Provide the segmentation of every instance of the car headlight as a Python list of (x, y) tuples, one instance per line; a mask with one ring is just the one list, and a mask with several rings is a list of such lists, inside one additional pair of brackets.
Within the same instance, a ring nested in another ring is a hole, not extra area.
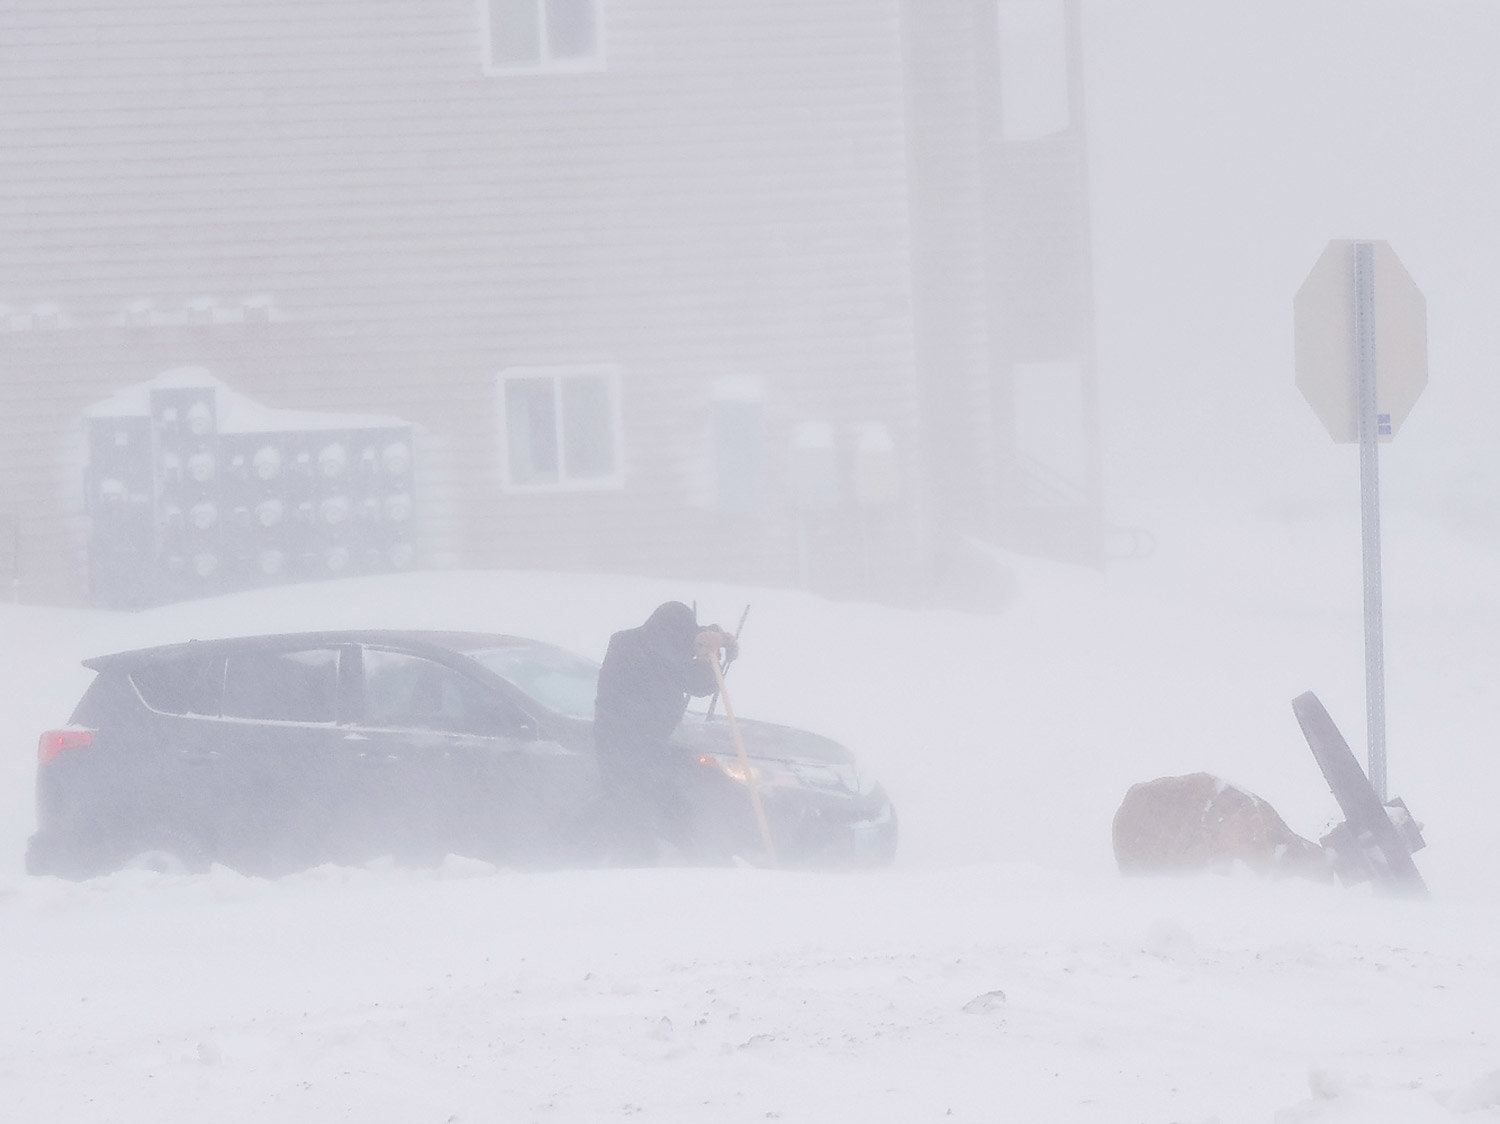
[(698, 757), (699, 764), (712, 768), (739, 784), (754, 784), (758, 786), (764, 783), (764, 770), (758, 766), (742, 760), (735, 756), (724, 756), (709, 754), (703, 754)]
[(747, 762), (734, 755), (702, 754), (698, 759), (701, 764), (714, 768), (730, 779), (741, 784), (753, 784), (759, 787), (794, 787), (866, 795), (875, 788), (873, 780), (865, 776), (851, 763), (832, 764), (819, 762), (781, 761), (763, 759)]

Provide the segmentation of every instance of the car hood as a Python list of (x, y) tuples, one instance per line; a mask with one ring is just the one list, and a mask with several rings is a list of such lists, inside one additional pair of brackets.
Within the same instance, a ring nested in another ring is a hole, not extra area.
[[(747, 757), (767, 760), (838, 764), (852, 763), (854, 759), (850, 750), (831, 739), (800, 729), (751, 719), (738, 719)], [(689, 712), (672, 737), (672, 742), (694, 753), (710, 753), (718, 755), (734, 755), (738, 753), (730, 722), (723, 716), (708, 721), (703, 714)]]

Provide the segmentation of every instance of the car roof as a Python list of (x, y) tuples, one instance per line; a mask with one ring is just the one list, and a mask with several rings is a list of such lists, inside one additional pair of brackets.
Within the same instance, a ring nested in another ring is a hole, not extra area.
[(240, 636), (195, 640), (94, 656), (83, 661), (83, 666), (96, 670), (115, 665), (133, 666), (169, 661), (186, 656), (208, 655), (260, 649), (271, 650), (305, 646), (310, 647), (350, 644), (387, 644), (417, 651), (463, 653), (479, 649), (512, 645), (541, 645), (540, 641), (510, 635), (452, 630), (396, 630), (361, 629), (357, 630), (332, 630)]

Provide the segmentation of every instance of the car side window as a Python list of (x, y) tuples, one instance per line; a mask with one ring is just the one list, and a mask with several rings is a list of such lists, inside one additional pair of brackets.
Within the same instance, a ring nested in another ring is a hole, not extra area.
[(427, 658), (392, 650), (366, 648), (363, 653), (365, 693), (365, 725), (378, 728), (417, 729), (451, 733), (503, 736), (519, 733), (526, 724), (526, 716), (502, 697), (457, 670)]
[(130, 671), (130, 678), (141, 698), (151, 709), (170, 714), (210, 717), (219, 715), (223, 680), (223, 660), (215, 656), (196, 656), (146, 664)]
[(339, 650), (335, 648), (317, 648), (287, 651), (250, 651), (230, 654), (226, 659), (222, 711), (224, 717), (298, 722), (331, 723), (337, 719), (337, 699)]

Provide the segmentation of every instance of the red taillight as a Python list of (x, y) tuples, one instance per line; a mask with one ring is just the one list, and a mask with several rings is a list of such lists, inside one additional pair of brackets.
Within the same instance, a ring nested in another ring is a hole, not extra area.
[(45, 763), (53, 760), (66, 750), (74, 748), (89, 747), (93, 745), (93, 731), (85, 729), (66, 729), (49, 731), (40, 736), (38, 751), (39, 762)]

